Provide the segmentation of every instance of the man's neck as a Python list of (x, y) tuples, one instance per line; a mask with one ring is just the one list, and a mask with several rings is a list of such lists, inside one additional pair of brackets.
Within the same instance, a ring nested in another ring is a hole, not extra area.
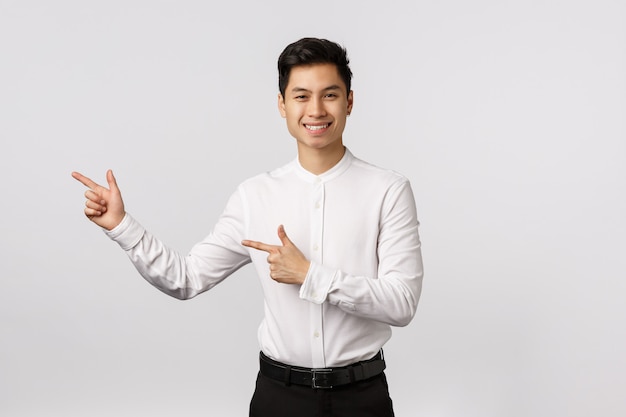
[(304, 169), (315, 175), (320, 175), (334, 167), (343, 157), (345, 153), (345, 147), (342, 145), (333, 149), (310, 149), (312, 148), (303, 149), (299, 147), (298, 151), (298, 156), (300, 164)]

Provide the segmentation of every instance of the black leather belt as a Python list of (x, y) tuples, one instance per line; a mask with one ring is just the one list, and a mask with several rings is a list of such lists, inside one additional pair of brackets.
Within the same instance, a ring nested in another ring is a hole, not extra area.
[(288, 385), (291, 384), (308, 386), (312, 388), (317, 388), (328, 389), (338, 386), (350, 384), (359, 381), (365, 380), (378, 375), (382, 373), (386, 367), (385, 362), (380, 352), (370, 360), (359, 362), (348, 366), (333, 368), (317, 368), (313, 369), (287, 365), (273, 360), (269, 358), (261, 352), (260, 355), (260, 372), (265, 376), (283, 382)]

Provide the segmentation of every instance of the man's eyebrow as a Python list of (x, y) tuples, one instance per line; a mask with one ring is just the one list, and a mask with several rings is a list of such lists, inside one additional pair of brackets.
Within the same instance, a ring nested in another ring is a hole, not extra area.
[[(311, 92), (311, 91), (305, 88), (301, 87), (295, 87), (290, 91), (294, 93), (303, 92)], [(332, 85), (322, 89), (322, 91), (339, 90), (342, 88), (338, 85)]]

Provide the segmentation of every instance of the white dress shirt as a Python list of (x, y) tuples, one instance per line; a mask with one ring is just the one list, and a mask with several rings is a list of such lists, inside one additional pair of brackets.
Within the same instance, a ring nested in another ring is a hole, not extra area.
[[(379, 168), (357, 159), (347, 150), (338, 165), (319, 176), (305, 170), (296, 160), (274, 171), (256, 176), (242, 183), (231, 197), (212, 232), (183, 256), (165, 246), (128, 214), (116, 228), (106, 233), (124, 249), (142, 276), (163, 292), (179, 299), (189, 299), (213, 287), (245, 264), (252, 262), (260, 279), (265, 299), (264, 307), (265, 315), (258, 331), (259, 347), (269, 357), (288, 364), (316, 368), (342, 366), (373, 357), (391, 336), (391, 326), (406, 326), (414, 316), (421, 290), (423, 270), (414, 197), (408, 180), (395, 172)], [(311, 263), (304, 285), (292, 285), (275, 282), (270, 278), (266, 252), (244, 247), (241, 243), (244, 238), (280, 246), (276, 227), (284, 225), (287, 235)]]

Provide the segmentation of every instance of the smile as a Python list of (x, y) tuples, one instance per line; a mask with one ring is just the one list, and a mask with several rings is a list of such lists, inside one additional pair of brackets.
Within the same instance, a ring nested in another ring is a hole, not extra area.
[(304, 125), (306, 129), (313, 131), (317, 131), (325, 129), (331, 124), (329, 123), (322, 125), (308, 125), (306, 124)]

